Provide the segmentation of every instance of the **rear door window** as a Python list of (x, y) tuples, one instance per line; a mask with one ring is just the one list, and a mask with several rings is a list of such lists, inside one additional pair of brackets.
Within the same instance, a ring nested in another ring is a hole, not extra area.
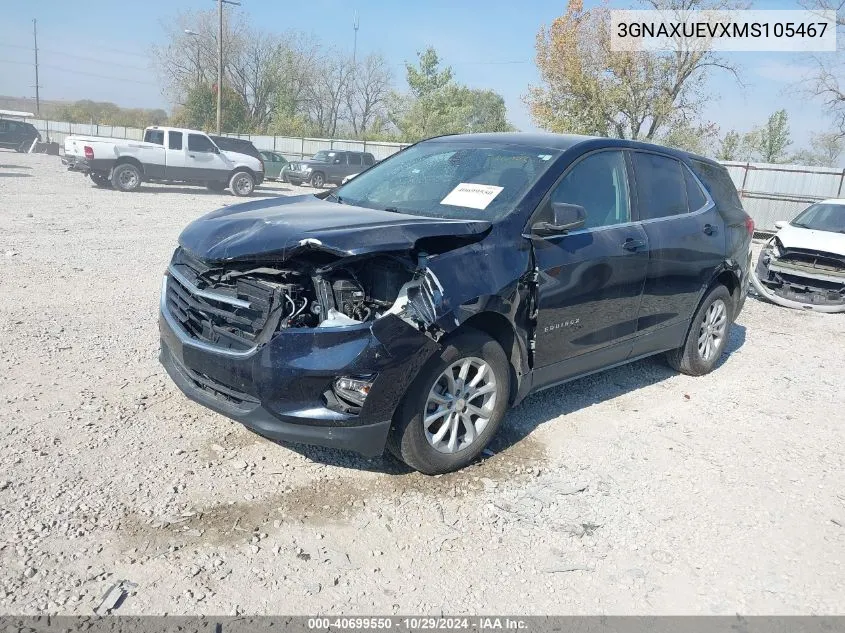
[(172, 150), (181, 150), (183, 146), (183, 134), (180, 132), (172, 132), (172, 131), (168, 133), (168, 148)]
[(366, 166), (372, 166), (375, 162), (373, 155), (366, 152), (363, 156), (363, 164)]
[(359, 154), (350, 153), (348, 156), (348, 164), (351, 166), (360, 166), (362, 163), (361, 155)]
[(631, 156), (635, 173), (639, 215), (639, 220), (646, 220), (670, 217), (688, 212), (686, 185), (681, 163), (676, 159), (661, 155), (643, 152), (632, 152)]

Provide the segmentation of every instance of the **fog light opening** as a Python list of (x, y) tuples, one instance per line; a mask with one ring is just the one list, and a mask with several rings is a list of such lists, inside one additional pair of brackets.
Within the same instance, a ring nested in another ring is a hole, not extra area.
[(342, 376), (335, 379), (333, 383), (333, 391), (338, 398), (348, 404), (358, 407), (362, 407), (370, 392), (376, 377), (375, 375), (368, 375), (364, 376)]

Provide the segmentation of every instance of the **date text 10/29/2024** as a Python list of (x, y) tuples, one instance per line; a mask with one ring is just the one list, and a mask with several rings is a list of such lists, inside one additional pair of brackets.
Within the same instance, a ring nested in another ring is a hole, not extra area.
[(393, 629), (406, 631), (491, 630), (524, 630), (528, 628), (527, 622), (518, 618), (500, 617), (478, 617), (474, 618), (458, 617), (422, 617), (344, 617), (336, 618), (328, 617), (308, 618), (307, 623), (307, 628), (315, 631), (362, 631), (389, 630)]

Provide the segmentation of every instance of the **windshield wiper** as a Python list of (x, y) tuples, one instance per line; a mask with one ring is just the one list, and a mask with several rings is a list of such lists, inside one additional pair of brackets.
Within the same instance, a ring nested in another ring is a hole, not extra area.
[(399, 209), (395, 207), (387, 207), (383, 209), (385, 211), (395, 213), (400, 213)]

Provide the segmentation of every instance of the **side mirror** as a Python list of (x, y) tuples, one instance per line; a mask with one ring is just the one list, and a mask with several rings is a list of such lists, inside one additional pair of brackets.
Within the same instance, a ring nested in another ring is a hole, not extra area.
[(783, 220), (779, 220), (774, 223), (775, 228), (777, 229), (781, 229), (785, 227), (788, 223), (788, 222)]
[(564, 234), (570, 231), (582, 228), (585, 224), (587, 215), (584, 207), (579, 205), (566, 203), (551, 203), (552, 215), (552, 220), (549, 222), (541, 222), (535, 223), (532, 227), (532, 232), (541, 236), (546, 236)]

